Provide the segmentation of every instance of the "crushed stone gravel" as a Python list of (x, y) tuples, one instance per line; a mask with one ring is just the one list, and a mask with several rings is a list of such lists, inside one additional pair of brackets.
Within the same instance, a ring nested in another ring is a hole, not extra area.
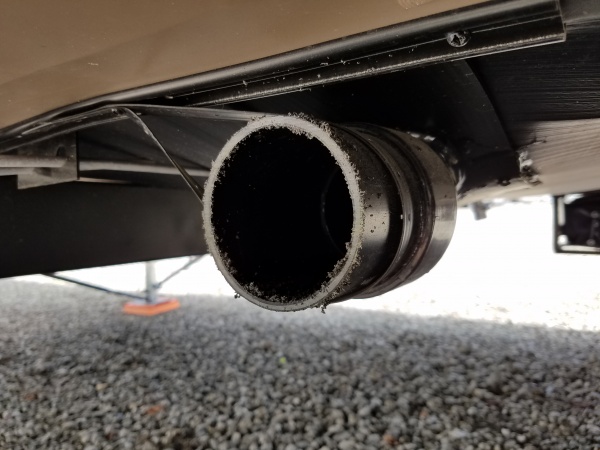
[(324, 314), (316, 310), (290, 314), (271, 313), (229, 296), (184, 296), (180, 310), (150, 319), (120, 314), (121, 298), (76, 287), (0, 279), (0, 449), (286, 449), (465, 449), (469, 450), (540, 449), (600, 449), (600, 333), (442, 317), (421, 317), (404, 313), (358, 310), (334, 306)]

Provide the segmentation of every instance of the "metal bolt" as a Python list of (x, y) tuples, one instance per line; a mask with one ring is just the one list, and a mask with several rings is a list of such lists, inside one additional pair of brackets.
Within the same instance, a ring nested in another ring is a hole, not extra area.
[(463, 47), (469, 42), (470, 38), (470, 34), (465, 31), (453, 31), (455, 32), (450, 32), (446, 34), (446, 39), (449, 44), (454, 47)]

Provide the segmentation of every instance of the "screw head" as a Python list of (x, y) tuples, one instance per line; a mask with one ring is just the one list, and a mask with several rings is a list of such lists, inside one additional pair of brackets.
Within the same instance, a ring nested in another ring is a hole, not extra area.
[(446, 39), (448, 43), (452, 46), (457, 48), (465, 46), (469, 42), (470, 38), (470, 34), (466, 31), (453, 31), (455, 32), (450, 32), (446, 34)]

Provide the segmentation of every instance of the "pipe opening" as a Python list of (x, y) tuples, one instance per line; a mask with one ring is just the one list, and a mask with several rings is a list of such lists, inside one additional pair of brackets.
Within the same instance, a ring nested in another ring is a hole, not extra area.
[(212, 227), (219, 250), (233, 277), (250, 292), (264, 298), (283, 303), (293, 302), (313, 295), (327, 282), (336, 264), (346, 256), (346, 244), (351, 240), (353, 225), (353, 210), (349, 189), (337, 162), (326, 146), (317, 139), (295, 133), (287, 128), (268, 128), (251, 134), (238, 143), (221, 169), (212, 194)]

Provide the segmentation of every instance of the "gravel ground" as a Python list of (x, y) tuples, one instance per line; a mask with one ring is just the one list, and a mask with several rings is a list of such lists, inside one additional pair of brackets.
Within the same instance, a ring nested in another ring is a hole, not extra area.
[(181, 449), (204, 448), (229, 449), (493, 449), (600, 449), (600, 335), (596, 332), (443, 317), (423, 317), (408, 314), (330, 307), (324, 315), (317, 311), (276, 315), (229, 296), (193, 296), (182, 298), (182, 309), (154, 318), (126, 317), (119, 312), (122, 299), (77, 287), (37, 284), (26, 281), (4, 280), (0, 282), (0, 449)]

